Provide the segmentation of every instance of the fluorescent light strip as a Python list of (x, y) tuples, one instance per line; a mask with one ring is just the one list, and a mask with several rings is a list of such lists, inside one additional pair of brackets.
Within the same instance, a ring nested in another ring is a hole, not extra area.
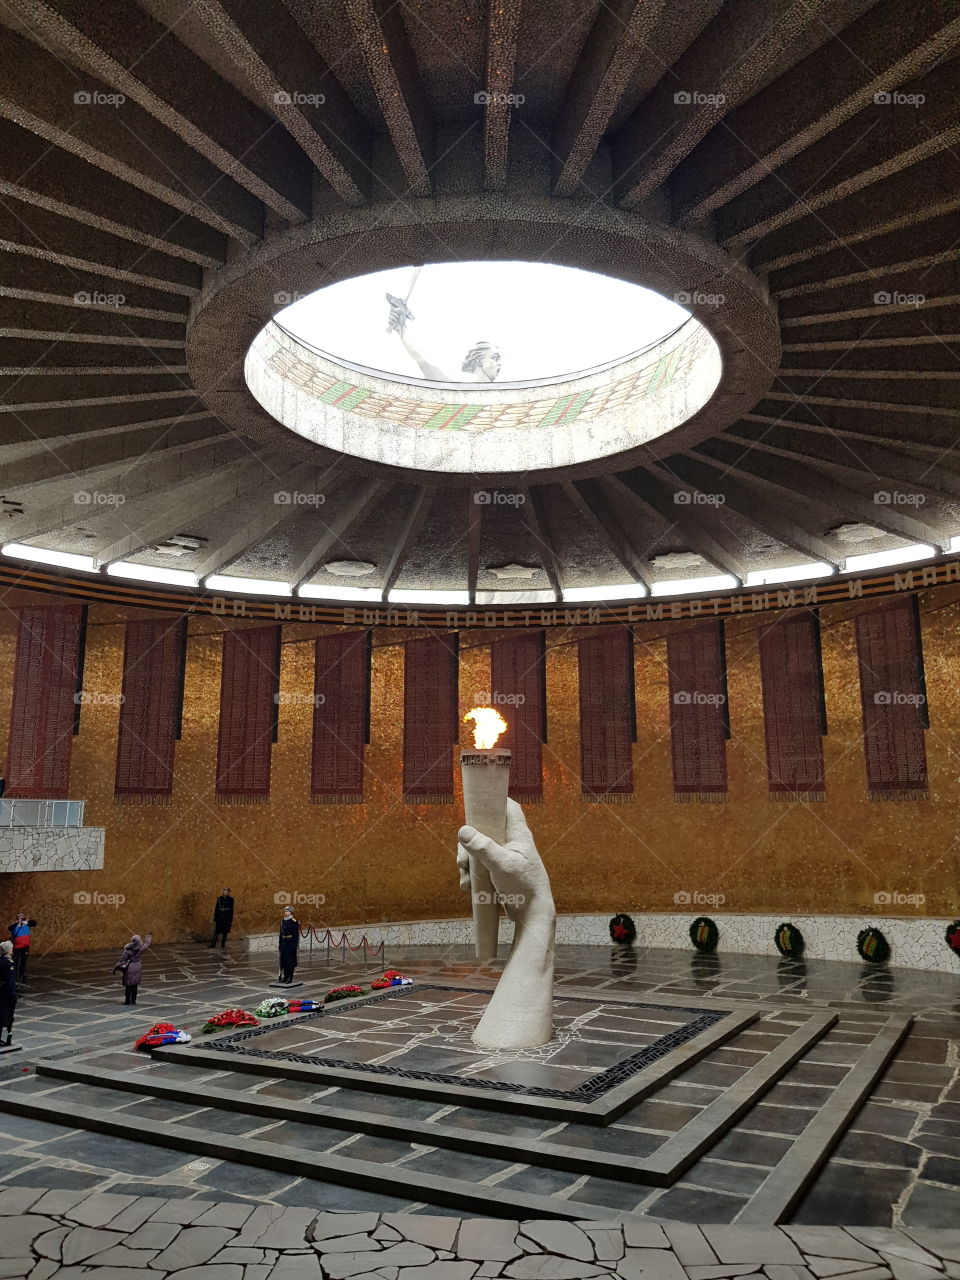
[(51, 549), (35, 547), (15, 542), (4, 544), (2, 550), (3, 554), (12, 558), (21, 559), (86, 572), (97, 572), (100, 564), (94, 557), (57, 551)]
[(846, 557), (844, 568), (845, 572), (861, 572), (876, 568), (901, 564), (931, 558), (937, 554), (937, 548), (929, 544), (919, 543), (886, 551)]
[(302, 598), (365, 602), (382, 602), (383, 594), (381, 588), (360, 588), (320, 584), (306, 584), (298, 589), (297, 596)]
[(106, 569), (107, 575), (142, 581), (182, 586), (193, 587), (198, 586), (198, 575), (185, 570), (170, 569), (134, 563), (120, 560), (109, 564)]
[(419, 604), (428, 605), (453, 605), (458, 606), (470, 604), (469, 592), (462, 591), (394, 589), (389, 592), (387, 599), (389, 603)]
[(662, 581), (652, 584), (652, 596), (658, 596), (701, 593), (732, 589), (740, 585), (738, 579), (731, 575), (722, 575)]
[(748, 587), (807, 580), (832, 575), (835, 571), (832, 565), (825, 562), (815, 562), (778, 568), (749, 571), (744, 584)]
[(213, 574), (206, 578), (203, 585), (208, 589), (245, 594), (259, 594), (273, 596), (291, 596), (293, 587), (287, 583), (269, 580), (262, 580), (236, 576)]
[(596, 587), (572, 588), (565, 588), (562, 593), (562, 602), (611, 601), (622, 599), (643, 598), (649, 594), (644, 584), (640, 583), (630, 583)]
[(536, 588), (525, 591), (521, 589), (513, 591), (504, 590), (478, 591), (476, 595), (476, 604), (483, 606), (489, 606), (523, 604), (537, 604), (558, 603), (558, 597), (552, 589), (544, 588)]

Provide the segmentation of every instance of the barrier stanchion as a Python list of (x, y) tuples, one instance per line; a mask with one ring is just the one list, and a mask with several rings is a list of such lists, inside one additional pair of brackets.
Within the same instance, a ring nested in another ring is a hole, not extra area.
[(314, 943), (326, 950), (326, 963), (330, 964), (331, 947), (340, 951), (339, 959), (341, 964), (345, 964), (347, 951), (356, 952), (362, 951), (364, 968), (369, 968), (372, 959), (379, 957), (382, 967), (385, 955), (385, 939), (381, 940), (374, 948), (365, 932), (356, 945), (351, 944), (346, 931), (342, 929), (340, 939), (335, 939), (331, 929), (327, 927), (321, 937), (315, 925), (308, 925), (306, 929), (300, 929), (301, 940), (308, 937), (308, 948), (311, 959), (314, 951)]

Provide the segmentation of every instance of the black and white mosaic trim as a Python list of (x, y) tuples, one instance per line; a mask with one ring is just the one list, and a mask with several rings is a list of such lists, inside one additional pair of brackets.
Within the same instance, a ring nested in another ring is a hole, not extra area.
[[(269, 1060), (359, 1071), (406, 1080), (421, 1081), (527, 1096), (589, 1102), (600, 1097), (694, 1038), (723, 1019), (727, 1011), (689, 1008), (670, 1005), (625, 1003), (604, 999), (601, 1008), (626, 1009), (633, 1013), (648, 1011), (653, 1014), (679, 1014), (690, 1019), (636, 1052), (589, 1077), (574, 1088), (566, 1090), (473, 1076), (409, 1069), (387, 1063), (375, 1063), (312, 1054), (308, 1055), (257, 1047), (257, 1040), (277, 1029), (268, 1024), (220, 1037), (205, 1046), (228, 1053), (239, 1053)], [(490, 991), (469, 987), (445, 987), (419, 983), (414, 987), (397, 987), (350, 1003), (349, 1011), (354, 1012), (369, 1004), (424, 995), (436, 991), (488, 996)], [(337, 1003), (289, 1020), (284, 1026), (296, 1025), (322, 1018), (329, 1019), (344, 1011)], [(565, 994), (564, 1001), (596, 1006), (597, 1001)]]

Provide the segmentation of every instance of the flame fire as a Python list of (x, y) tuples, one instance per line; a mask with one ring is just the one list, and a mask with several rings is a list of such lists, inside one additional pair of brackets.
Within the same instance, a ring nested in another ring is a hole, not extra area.
[(474, 707), (464, 715), (464, 722), (474, 721), (473, 735), (475, 749), (490, 749), (495, 746), (498, 738), (508, 727), (506, 722), (497, 710), (491, 707)]

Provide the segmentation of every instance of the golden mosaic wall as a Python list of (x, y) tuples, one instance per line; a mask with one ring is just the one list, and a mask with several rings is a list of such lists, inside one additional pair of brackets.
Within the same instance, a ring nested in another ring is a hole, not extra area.
[[(960, 618), (957, 586), (932, 590), (921, 599), (931, 725), (927, 738), (931, 799), (915, 803), (872, 803), (867, 799), (852, 615), (866, 603), (822, 609), (824, 663), (829, 732), (825, 741), (828, 801), (821, 804), (771, 804), (767, 798), (756, 632), (766, 618), (738, 616), (727, 623), (732, 738), (728, 744), (731, 799), (724, 805), (674, 804), (672, 795), (664, 623), (637, 629), (636, 678), (639, 739), (635, 749), (636, 794), (633, 804), (586, 804), (580, 799), (575, 632), (559, 629), (548, 636), (549, 741), (545, 750), (545, 802), (528, 810), (561, 912), (677, 911), (692, 914), (676, 894), (723, 895), (714, 911), (849, 914), (882, 919), (882, 914), (956, 916), (960, 883), (960, 694), (956, 674)], [(133, 931), (152, 929), (159, 941), (187, 940), (208, 930), (214, 897), (225, 883), (235, 892), (238, 932), (266, 932), (275, 925), (277, 892), (324, 895), (324, 907), (300, 909), (301, 921), (333, 924), (467, 915), (454, 864), (454, 834), (462, 810), (454, 806), (405, 806), (400, 801), (402, 766), (402, 632), (384, 629), (375, 634), (372, 725), (364, 806), (312, 805), (309, 800), (310, 707), (306, 696), (282, 704), (269, 805), (222, 806), (214, 801), (221, 621), (197, 617), (191, 621), (182, 738), (177, 744), (174, 804), (167, 806), (120, 806), (112, 801), (118, 712), (116, 706), (87, 704), (74, 745), (70, 796), (87, 800), (86, 822), (107, 828), (104, 871), (0, 876), (0, 908), (9, 920), (19, 906), (38, 917), (37, 948), (67, 950), (121, 943)], [(87, 640), (85, 688), (120, 692), (124, 618), (135, 613), (93, 604)], [(280, 685), (286, 693), (311, 694), (313, 624), (286, 624)], [(489, 683), (489, 632), (463, 633), (460, 688), (464, 710)], [(38, 598), (10, 592), (0, 622), (0, 723), (5, 753), (15, 642), (15, 604)], [(125, 895), (120, 908), (73, 904), (79, 890)], [(878, 891), (925, 896), (923, 905), (875, 906)]]

